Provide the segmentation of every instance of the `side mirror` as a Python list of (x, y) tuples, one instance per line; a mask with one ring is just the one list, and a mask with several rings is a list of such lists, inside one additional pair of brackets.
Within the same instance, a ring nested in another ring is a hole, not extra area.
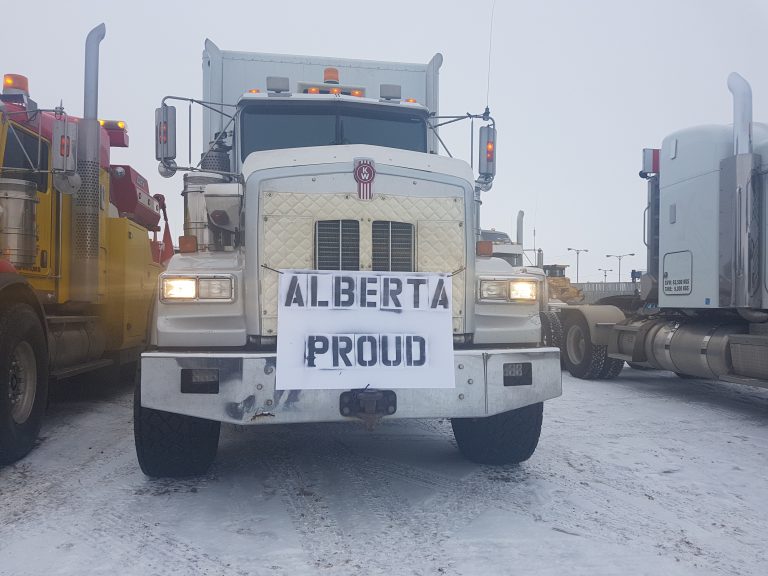
[(480, 180), (489, 183), (494, 179), (496, 171), (496, 165), (495, 161), (496, 153), (496, 129), (491, 126), (484, 126), (480, 128), (479, 147), (479, 156), (478, 169)]
[(156, 153), (156, 160), (163, 162), (176, 159), (176, 107), (163, 104), (161, 107), (156, 109), (155, 117), (156, 129), (155, 133), (156, 139), (155, 143)]
[(77, 124), (68, 121), (66, 115), (54, 120), (52, 142), (52, 169), (54, 173), (62, 173), (68, 175), (75, 174), (77, 166)]
[(161, 176), (168, 178), (172, 176), (176, 173), (176, 107), (163, 104), (161, 107), (156, 109), (155, 118), (156, 127), (155, 130), (155, 137), (156, 159), (160, 161), (158, 169)]

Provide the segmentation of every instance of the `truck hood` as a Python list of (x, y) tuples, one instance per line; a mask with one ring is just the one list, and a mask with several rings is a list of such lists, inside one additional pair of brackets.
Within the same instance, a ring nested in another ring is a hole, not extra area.
[(462, 160), (424, 153), (369, 145), (335, 145), (329, 146), (294, 148), (255, 152), (250, 154), (243, 163), (242, 174), (245, 181), (255, 171), (275, 168), (351, 162), (357, 158), (375, 158), (376, 162), (394, 166), (437, 173), (460, 178), (470, 183), (474, 183), (474, 175), (470, 166)]

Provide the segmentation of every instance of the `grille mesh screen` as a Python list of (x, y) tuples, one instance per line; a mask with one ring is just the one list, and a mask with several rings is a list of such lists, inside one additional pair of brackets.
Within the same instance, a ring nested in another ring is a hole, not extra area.
[(359, 222), (355, 220), (327, 220), (317, 222), (315, 228), (315, 265), (317, 270), (359, 270), (360, 253), (359, 240)]
[(409, 272), (414, 270), (414, 225), (400, 222), (382, 221), (374, 221), (372, 227), (372, 265), (374, 271), (390, 271)]

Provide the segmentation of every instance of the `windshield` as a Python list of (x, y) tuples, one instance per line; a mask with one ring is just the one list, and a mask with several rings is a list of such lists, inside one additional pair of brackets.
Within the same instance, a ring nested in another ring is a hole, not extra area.
[(287, 148), (349, 144), (367, 144), (423, 152), (427, 152), (425, 113), (421, 111), (407, 110), (390, 107), (341, 102), (293, 103), (260, 102), (249, 105), (241, 111), (241, 159), (244, 160), (251, 152)]
[(513, 244), (507, 233), (502, 232), (498, 232), (494, 230), (481, 230), (481, 240), (491, 241), (498, 244)]

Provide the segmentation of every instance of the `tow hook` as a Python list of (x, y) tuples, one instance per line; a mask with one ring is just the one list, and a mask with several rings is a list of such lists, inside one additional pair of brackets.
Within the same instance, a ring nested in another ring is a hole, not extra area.
[(346, 391), (340, 394), (340, 412), (342, 416), (362, 419), (368, 431), (372, 430), (377, 422), (384, 416), (393, 415), (397, 409), (397, 398), (395, 392), (387, 390), (366, 389)]

